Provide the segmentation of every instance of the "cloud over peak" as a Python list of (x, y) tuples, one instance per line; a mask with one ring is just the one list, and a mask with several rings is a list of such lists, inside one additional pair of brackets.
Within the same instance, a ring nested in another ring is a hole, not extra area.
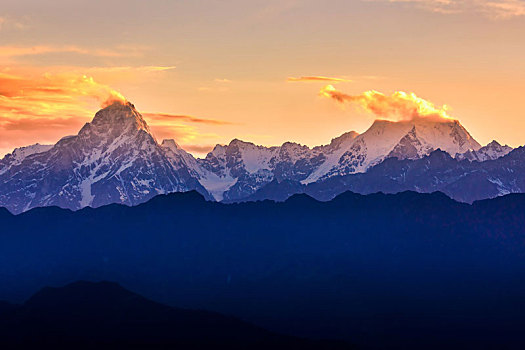
[(331, 84), (321, 89), (320, 95), (324, 97), (330, 98), (340, 103), (348, 103), (357, 106), (379, 118), (397, 121), (406, 120), (413, 120), (418, 118), (447, 119), (452, 119), (447, 113), (447, 106), (437, 107), (431, 102), (421, 98), (412, 93), (408, 93), (401, 91), (397, 91), (390, 95), (386, 95), (380, 92), (372, 90), (363, 93), (359, 95), (352, 95), (346, 94), (335, 89)]

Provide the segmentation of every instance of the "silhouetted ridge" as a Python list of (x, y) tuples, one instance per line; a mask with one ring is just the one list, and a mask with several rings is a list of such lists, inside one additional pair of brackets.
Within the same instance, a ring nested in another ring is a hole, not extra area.
[(147, 300), (125, 289), (116, 283), (106, 281), (96, 282), (78, 281), (62, 287), (45, 287), (26, 301), (25, 306), (33, 308), (55, 310), (60, 307), (67, 306), (67, 312), (74, 312), (75, 308), (82, 307), (91, 307), (95, 305), (107, 308), (114, 308), (116, 303), (123, 301), (131, 305), (146, 301)]
[(142, 349), (161, 348), (207, 349), (211, 347), (224, 347), (234, 349), (242, 349), (247, 348), (264, 349), (268, 348), (287, 349), (291, 347), (310, 349), (321, 347), (331, 349), (351, 349), (348, 345), (341, 342), (317, 342), (273, 333), (234, 318), (211, 312), (173, 308), (147, 299), (125, 289), (118, 284), (110, 282), (94, 282), (78, 281), (62, 287), (55, 288), (47, 287), (38, 292), (23, 305), (0, 305), (0, 346), (15, 347), (49, 346), (55, 349), (81, 348), (83, 349), (138, 348)]
[(203, 195), (196, 191), (187, 191), (189, 192), (168, 193), (170, 194), (157, 195), (147, 202), (138, 206), (148, 205), (146, 206), (153, 206), (165, 209), (169, 209), (170, 205), (173, 209), (176, 205), (178, 207), (182, 207), (198, 205), (205, 203), (206, 199)]
[(11, 217), (12, 215), (7, 208), (1, 207), (0, 208), (0, 219), (5, 218)]
[(307, 194), (303, 193), (298, 193), (300, 194), (294, 194), (287, 199), (286, 199), (285, 203), (289, 205), (293, 205), (310, 204), (319, 203), (319, 201)]
[[(267, 199), (280, 202), (285, 201), (292, 195), (301, 193), (304, 191), (305, 185), (303, 185), (298, 181), (291, 180), (287, 179), (279, 181), (275, 179), (251, 195), (238, 201), (238, 202), (257, 201), (265, 200)], [(237, 202), (235, 201), (226, 201), (229, 202)]]
[[(427, 194), (407, 191), (395, 194), (378, 193), (366, 195), (347, 192), (330, 201), (320, 202), (302, 193), (283, 203), (270, 201), (230, 204), (206, 201), (194, 193), (163, 195), (138, 206), (112, 205), (72, 212), (55, 208), (40, 208), (0, 221), (0, 300), (19, 302), (46, 285), (61, 285), (67, 281), (96, 279), (114, 281), (168, 305), (185, 307), (168, 313), (162, 303), (154, 314), (153, 302), (125, 294), (114, 298), (110, 292), (97, 298), (97, 287), (121, 293), (115, 285), (98, 284), (87, 287), (89, 294), (75, 294), (83, 285), (70, 286), (76, 296), (60, 295), (58, 289), (45, 289), (22, 309), (33, 312), (25, 331), (44, 336), (64, 328), (70, 334), (107, 336), (101, 329), (92, 329), (95, 324), (125, 331), (110, 334), (155, 335), (155, 339), (181, 334), (204, 340), (202, 330), (222, 329), (221, 334), (254, 334), (253, 328), (229, 331), (223, 327), (202, 327), (202, 317), (180, 318), (192, 309), (202, 309), (234, 316), (276, 333), (305, 337), (341, 339), (373, 349), (414, 349), (525, 348), (524, 282), (525, 264), (525, 194), (504, 196), (472, 204), (460, 203), (438, 192)], [(91, 317), (87, 328), (68, 320), (72, 312), (85, 313)], [(169, 326), (156, 323), (159, 318), (170, 323), (171, 312), (176, 312), (178, 334)], [(50, 318), (48, 311), (64, 302), (70, 305), (53, 311), (58, 320)], [(205, 322), (222, 324), (223, 317), (215, 315)], [(139, 332), (139, 321), (145, 319), (151, 327)], [(17, 334), (0, 325), (0, 331)], [(123, 314), (130, 323), (120, 322)], [(84, 334), (73, 329), (87, 329)], [(206, 330), (209, 337), (218, 335)], [(52, 305), (47, 310), (40, 305)]]

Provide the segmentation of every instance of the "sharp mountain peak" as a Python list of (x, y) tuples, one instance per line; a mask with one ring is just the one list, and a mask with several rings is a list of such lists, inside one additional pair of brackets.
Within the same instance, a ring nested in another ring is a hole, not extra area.
[(456, 119), (420, 118), (401, 121), (376, 120), (364, 133), (347, 132), (331, 140), (329, 144), (312, 148), (293, 142), (285, 142), (280, 146), (267, 147), (236, 139), (225, 145), (218, 145), (203, 159), (196, 159), (170, 138), (159, 144), (152, 134), (145, 119), (130, 102), (115, 102), (98, 111), (91, 122), (85, 124), (77, 135), (62, 138), (55, 146), (36, 145), (18, 151), (0, 160), (0, 205), (16, 213), (25, 211), (34, 207), (55, 205), (75, 210), (87, 206), (95, 207), (111, 203), (139, 204), (159, 194), (197, 190), (208, 199), (231, 201), (246, 198), (273, 181), (289, 181), (306, 185), (352, 174), (365, 173), (388, 158), (417, 159), (428, 156), (433, 150), (440, 149), (459, 160), (484, 161), (505, 156), (512, 148), (493, 143), (482, 148)]

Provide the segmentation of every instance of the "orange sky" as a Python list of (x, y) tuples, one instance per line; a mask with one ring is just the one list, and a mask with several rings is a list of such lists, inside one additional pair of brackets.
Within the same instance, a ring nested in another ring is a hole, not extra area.
[(358, 104), (340, 104), (318, 92), (328, 85), (346, 96), (362, 96), (365, 91), (375, 90), (391, 97), (396, 90), (411, 93), (431, 102), (438, 111), (446, 104), (446, 114), (459, 120), (481, 144), (486, 144), (493, 139), (515, 146), (523, 145), (525, 124), (521, 95), (525, 88), (525, 0), (335, 0), (329, 3), (308, 0), (198, 1), (69, 1), (63, 0), (37, 1), (3, 0), (0, 12), (0, 156), (19, 146), (35, 143), (54, 143), (62, 136), (75, 134), (111, 94), (121, 93), (142, 112), (158, 139), (171, 138), (196, 155), (203, 156), (215, 143), (228, 143), (233, 137), (271, 146), (291, 140), (312, 146), (327, 143), (333, 138), (349, 130), (364, 131), (378, 114)]

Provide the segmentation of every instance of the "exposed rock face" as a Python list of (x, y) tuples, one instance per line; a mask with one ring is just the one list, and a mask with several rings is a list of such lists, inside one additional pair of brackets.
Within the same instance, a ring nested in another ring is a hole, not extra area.
[(514, 149), (508, 145), (502, 146), (495, 140), (487, 145), (477, 150), (469, 150), (464, 153), (456, 155), (456, 159), (462, 160), (463, 159), (467, 159), (471, 161), (475, 161), (482, 162), (488, 160), (493, 160), (504, 156)]
[(75, 210), (87, 206), (96, 207), (111, 203), (119, 203), (134, 205), (145, 201), (158, 194), (196, 189), (208, 196), (206, 191), (186, 166), (176, 167), (150, 133), (146, 122), (131, 104), (114, 103), (98, 112), (91, 123), (87, 123), (77, 135), (61, 139), (56, 145), (46, 151), (30, 154), (18, 162), (12, 162), (3, 169), (0, 178), (0, 205), (7, 207), (10, 211), (18, 213), (34, 207), (54, 205)]
[[(521, 190), (517, 173), (491, 175), (489, 180), (483, 173), (485, 162), (508, 156), (512, 148), (493, 141), (483, 148), (457, 120), (420, 118), (397, 122), (378, 120), (364, 133), (348, 132), (332, 140), (330, 144), (312, 148), (292, 142), (286, 142), (280, 146), (266, 147), (235, 139), (227, 145), (218, 145), (203, 159), (197, 159), (183, 149), (173, 140), (164, 140), (160, 145), (153, 137), (145, 120), (131, 103), (115, 103), (98, 112), (92, 121), (84, 126), (77, 135), (65, 137), (55, 145), (35, 145), (17, 149), (0, 161), (0, 204), (16, 214), (34, 207), (55, 205), (75, 210), (87, 206), (96, 207), (111, 203), (138, 204), (158, 194), (196, 190), (209, 199), (232, 202), (246, 199), (283, 198), (303, 188), (322, 188), (328, 184), (335, 188), (323, 190), (326, 195), (352, 189), (362, 193), (373, 190), (389, 192), (410, 189), (424, 192), (440, 189), (460, 200), (478, 199)], [(452, 168), (441, 171), (436, 162), (424, 164), (429, 172), (411, 178), (383, 164), (387, 160), (407, 161), (408, 170), (414, 175), (422, 159), (435, 159), (427, 157), (438, 148), (449, 158), (446, 163)], [(477, 178), (461, 174), (462, 167), (477, 167), (478, 165), (463, 165), (467, 161), (480, 164)], [(461, 181), (467, 181), (462, 186), (470, 187), (474, 181), (482, 181), (486, 186), (477, 185), (470, 195), (462, 195)], [(456, 183), (457, 189), (447, 192), (439, 183)], [(458, 180), (451, 181), (448, 176), (459, 176)]]

